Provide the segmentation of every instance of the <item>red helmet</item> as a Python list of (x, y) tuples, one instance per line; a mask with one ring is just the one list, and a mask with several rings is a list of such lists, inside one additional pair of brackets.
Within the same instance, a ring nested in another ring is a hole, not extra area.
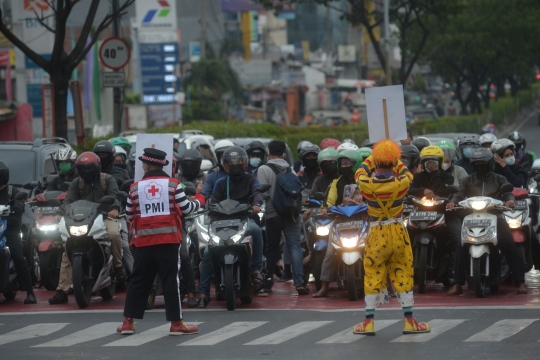
[(99, 178), (101, 169), (101, 162), (99, 156), (92, 152), (84, 152), (78, 157), (76, 161), (75, 166), (79, 175), (84, 181), (89, 182), (94, 182)]
[(335, 139), (330, 138), (326, 138), (324, 139), (323, 139), (320, 146), (321, 150), (332, 147), (332, 148), (337, 149), (341, 144), (341, 142)]

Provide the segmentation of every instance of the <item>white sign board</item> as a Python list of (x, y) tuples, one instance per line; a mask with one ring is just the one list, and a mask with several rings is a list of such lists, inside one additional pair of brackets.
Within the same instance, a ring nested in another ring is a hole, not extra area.
[(105, 87), (124, 87), (125, 85), (125, 76), (124, 72), (103, 72), (102, 75), (102, 86)]
[(139, 159), (143, 154), (145, 148), (154, 148), (166, 152), (166, 159), (170, 163), (162, 169), (171, 177), (172, 172), (173, 136), (172, 134), (151, 134), (141, 133), (137, 134), (136, 147), (136, 157), (134, 182), (136, 182), (141, 180), (144, 174), (142, 163)]
[(127, 43), (123, 39), (116, 37), (111, 37), (103, 41), (103, 42), (99, 49), (99, 56), (103, 65), (111, 69), (116, 70), (123, 68), (129, 62), (130, 56), (130, 49)]
[(366, 101), (367, 115), (369, 134), (369, 140), (373, 143), (385, 139), (390, 139), (398, 142), (407, 138), (405, 109), (403, 87), (402, 85), (369, 88), (365, 90), (366, 96)]
[(137, 35), (138, 35), (138, 39), (139, 43), (145, 44), (152, 43), (171, 43), (178, 42), (178, 36), (177, 31), (173, 30), (156, 31), (152, 30), (147, 31), (143, 30), (140, 30)]
[(12, 17), (13, 21), (22, 23), (22, 41), (32, 50), (39, 54), (50, 54), (54, 44), (55, 33), (49, 31), (40, 23), (36, 17), (36, 12), (46, 25), (53, 29), (55, 28), (54, 17), (54, 11), (47, 0), (19, 0), (17, 1), (11, 1), (12, 13)]
[(164, 30), (177, 30), (177, 21), (176, 0), (136, 0), (136, 24), (139, 29), (155, 30), (159, 31)]
[(354, 45), (338, 45), (338, 62), (356, 62), (356, 46)]

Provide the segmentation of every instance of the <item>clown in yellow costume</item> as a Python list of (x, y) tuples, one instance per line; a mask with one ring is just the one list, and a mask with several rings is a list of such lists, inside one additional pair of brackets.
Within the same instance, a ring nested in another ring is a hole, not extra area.
[(365, 274), (364, 281), (366, 318), (363, 323), (357, 324), (353, 330), (354, 334), (375, 335), (374, 314), (377, 306), (388, 302), (388, 292), (386, 288), (387, 270), (397, 292), (397, 296), (405, 314), (403, 334), (430, 332), (430, 326), (426, 323), (419, 323), (412, 317), (413, 307), (413, 281), (414, 277), (412, 247), (407, 231), (402, 222), (403, 203), (413, 176), (407, 167), (399, 160), (401, 156), (400, 148), (394, 141), (384, 140), (376, 144), (371, 155), (365, 160), (356, 173), (356, 180), (361, 190), (364, 201), (368, 206), (368, 211), (371, 221), (369, 238), (365, 248), (364, 267)]

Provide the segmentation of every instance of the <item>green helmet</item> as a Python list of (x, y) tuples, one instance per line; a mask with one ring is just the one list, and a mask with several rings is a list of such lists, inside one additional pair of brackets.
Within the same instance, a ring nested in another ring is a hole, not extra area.
[(326, 161), (337, 160), (338, 152), (335, 148), (330, 147), (321, 151), (318, 155), (317, 159), (319, 166), (320, 166), (323, 161)]
[(114, 146), (119, 146), (123, 148), (126, 152), (128, 154), (130, 153), (132, 146), (130, 142), (126, 139), (121, 137), (117, 137), (109, 140)]
[(367, 147), (363, 147), (359, 149), (358, 152), (363, 159), (365, 159), (371, 155), (372, 153), (372, 149)]
[(456, 151), (454, 144), (450, 141), (446, 140), (438, 141), (435, 145), (439, 147), (443, 150), (445, 159), (449, 159), (453, 160), (455, 159)]
[(362, 157), (357, 150), (346, 150), (338, 154), (337, 159), (337, 164), (338, 172), (340, 172), (340, 163), (341, 159), (346, 158), (351, 159), (354, 163), (353, 169), (355, 173), (356, 172), (362, 163), (363, 161)]

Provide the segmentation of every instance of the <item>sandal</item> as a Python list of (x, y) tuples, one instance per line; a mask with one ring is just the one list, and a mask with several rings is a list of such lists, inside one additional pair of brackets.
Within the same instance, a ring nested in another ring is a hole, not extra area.
[(206, 308), (211, 300), (210, 298), (205, 298), (201, 297), (197, 302), (196, 308)]
[(320, 291), (316, 293), (311, 297), (316, 298), (323, 298), (328, 297), (328, 296), (327, 292)]

